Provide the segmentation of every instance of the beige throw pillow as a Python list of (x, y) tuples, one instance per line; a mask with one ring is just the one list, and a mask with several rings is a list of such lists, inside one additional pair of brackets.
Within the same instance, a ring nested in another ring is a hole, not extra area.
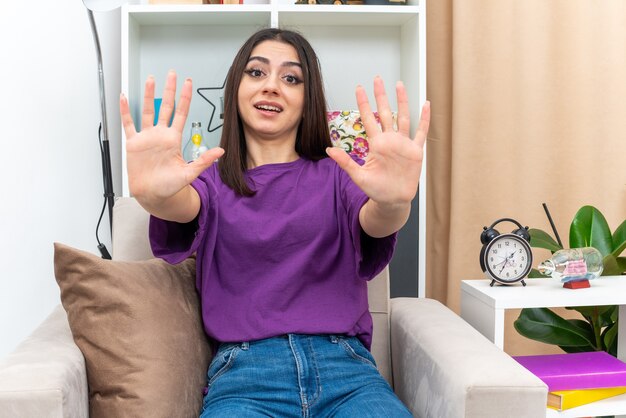
[(75, 341), (85, 357), (89, 387), (90, 418), (133, 417), (197, 417), (201, 409), (207, 369), (210, 359), (210, 348), (203, 330), (198, 297), (195, 288), (195, 260), (189, 259), (177, 265), (170, 265), (159, 259), (130, 262), (104, 260), (92, 254), (55, 243), (55, 275), (61, 290), (61, 301), (68, 314), (70, 327)]

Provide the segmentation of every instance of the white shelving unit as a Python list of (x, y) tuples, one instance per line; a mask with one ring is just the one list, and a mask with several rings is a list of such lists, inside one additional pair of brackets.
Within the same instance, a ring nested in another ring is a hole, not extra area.
[[(186, 128), (183, 134), (183, 144), (188, 139), (191, 121), (200, 121), (210, 146), (217, 146), (221, 129), (211, 134), (207, 133), (211, 107), (195, 90), (200, 87), (217, 87), (221, 86), (236, 52), (244, 41), (259, 28), (278, 27), (297, 30), (307, 38), (320, 57), (329, 110), (356, 109), (354, 91), (357, 84), (363, 84), (373, 102), (372, 79), (379, 74), (385, 81), (391, 103), (395, 103), (395, 81), (402, 80), (408, 89), (412, 112), (413, 130), (418, 126), (420, 108), (426, 99), (426, 22), (424, 1), (411, 0), (405, 5), (300, 5), (288, 0), (271, 0), (264, 4), (222, 5), (127, 5), (122, 8), (121, 65), (122, 90), (129, 100), (133, 117), (136, 122), (140, 120), (144, 81), (149, 74), (154, 75), (157, 83), (156, 94), (160, 94), (168, 69), (177, 71), (179, 90), (184, 79), (191, 76), (194, 83), (194, 92)], [(424, 167), (419, 192), (419, 243), (425, 243), (425, 230), (426, 184)], [(421, 294), (425, 288), (425, 248), (421, 244), (417, 256), (419, 265), (418, 284)], [(123, 195), (129, 195), (126, 167), (125, 137), (122, 131), (122, 173)], [(219, 94), (213, 91), (215, 103), (219, 103)], [(220, 123), (212, 122), (210, 128), (216, 127)]]
[[(578, 290), (564, 289), (560, 280), (548, 278), (544, 279), (526, 279), (527, 286), (518, 285), (512, 286), (489, 285), (490, 280), (463, 280), (461, 284), (461, 317), (502, 349), (504, 341), (504, 318), (506, 309), (538, 308), (545, 307), (552, 308), (557, 307), (619, 305), (619, 318), (626, 318), (626, 276), (604, 276), (590, 282), (592, 287)], [(552, 409), (547, 409), (547, 418), (566, 418), (617, 415), (626, 415), (626, 394), (624, 394), (560, 412)], [(622, 361), (626, 361), (626, 321), (620, 321), (618, 333), (618, 356)]]

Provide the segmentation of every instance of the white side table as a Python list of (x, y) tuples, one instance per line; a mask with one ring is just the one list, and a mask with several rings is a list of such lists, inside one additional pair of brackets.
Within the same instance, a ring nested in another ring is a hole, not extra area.
[[(506, 309), (515, 309), (549, 307), (619, 305), (619, 318), (626, 318), (626, 276), (603, 276), (590, 282), (592, 287), (581, 289), (565, 289), (559, 280), (549, 278), (541, 279), (525, 279), (527, 286), (520, 284), (509, 286), (495, 285), (491, 288), (489, 280), (463, 280), (461, 284), (461, 317), (502, 349), (504, 344), (504, 318)], [(547, 417), (574, 417), (603, 415), (626, 414), (626, 394), (618, 396), (561, 412), (548, 409)], [(618, 339), (618, 357), (626, 362), (626, 319), (619, 322)]]

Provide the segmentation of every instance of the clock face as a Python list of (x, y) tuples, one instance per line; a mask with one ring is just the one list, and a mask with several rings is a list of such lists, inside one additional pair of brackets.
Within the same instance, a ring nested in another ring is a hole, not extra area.
[(487, 275), (491, 278), (503, 283), (512, 283), (523, 279), (530, 271), (532, 264), (532, 253), (529, 244), (522, 238), (513, 234), (504, 234), (498, 236), (491, 241), (485, 249), (484, 258), (484, 263)]

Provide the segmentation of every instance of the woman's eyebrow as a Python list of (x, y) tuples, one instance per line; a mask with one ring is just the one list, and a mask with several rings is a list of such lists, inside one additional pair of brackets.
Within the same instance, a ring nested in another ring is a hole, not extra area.
[(302, 65), (298, 62), (290, 61), (286, 61), (281, 64), (281, 66), (286, 67), (290, 67), (294, 66), (302, 68)]
[[(248, 62), (256, 60), (268, 65), (270, 64), (270, 60), (265, 57), (259, 56), (251, 56), (248, 60)], [(282, 67), (289, 67), (296, 66), (302, 68), (302, 65), (298, 62), (290, 61), (286, 61), (281, 64)]]

